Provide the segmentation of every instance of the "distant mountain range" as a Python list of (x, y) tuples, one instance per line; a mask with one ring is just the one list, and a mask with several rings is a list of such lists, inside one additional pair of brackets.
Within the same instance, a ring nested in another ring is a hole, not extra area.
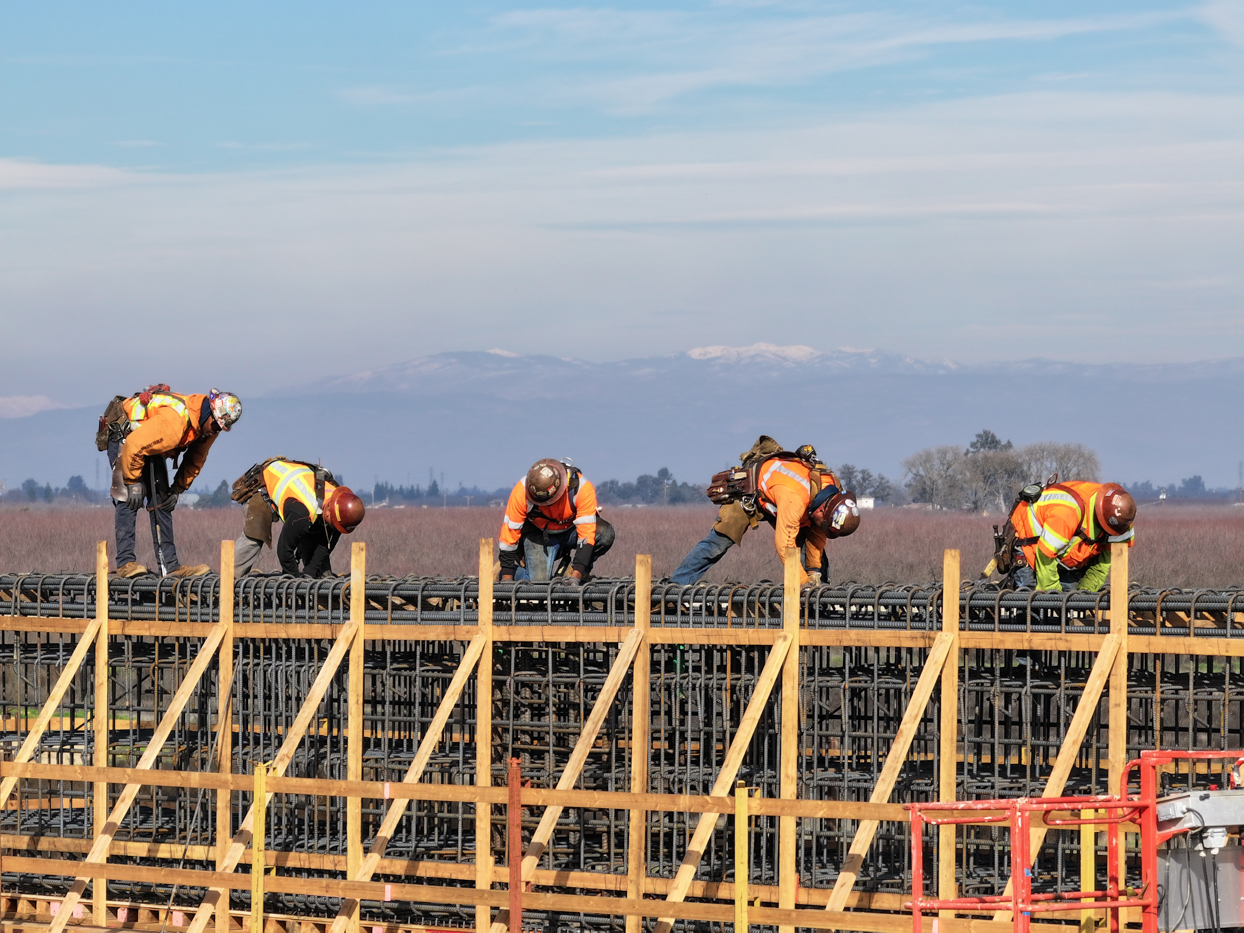
[[(543, 456), (571, 456), (592, 479), (628, 479), (667, 465), (680, 480), (703, 483), (765, 432), (791, 447), (811, 442), (831, 466), (849, 462), (899, 479), (903, 457), (930, 444), (966, 444), (984, 427), (1019, 444), (1042, 440), (1076, 441), (1097, 449), (1109, 478), (1167, 483), (1200, 473), (1208, 486), (1235, 485), (1237, 463), (1244, 458), (1244, 357), (1175, 365), (1089, 365), (1034, 359), (973, 365), (919, 359), (881, 351), (844, 348), (832, 352), (758, 344), (742, 348), (711, 346), (673, 355), (602, 363), (497, 350), (441, 353), (374, 370), (343, 375), (266, 396), (243, 396), (244, 418), (214, 449), (204, 474), (207, 486), (234, 477), (255, 461), (277, 454), (322, 461), (355, 485), (368, 486), (375, 480), (427, 484), (430, 470), (438, 481), (492, 488), (512, 483), (532, 461)], [(74, 473), (95, 484), (95, 462), (105, 460), (91, 445), (100, 405), (0, 419), (0, 476), (12, 487), (28, 476), (62, 485)]]

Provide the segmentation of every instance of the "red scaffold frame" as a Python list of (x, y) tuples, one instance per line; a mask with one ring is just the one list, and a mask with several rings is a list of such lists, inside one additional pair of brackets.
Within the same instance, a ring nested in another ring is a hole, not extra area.
[[(1158, 933), (1157, 846), (1181, 831), (1158, 833), (1156, 810), (1159, 766), (1179, 760), (1238, 760), (1244, 755), (1238, 751), (1141, 751), (1141, 757), (1128, 763), (1123, 772), (1118, 795), (1075, 796), (1052, 798), (1021, 798), (979, 801), (908, 803), (911, 827), (913, 933), (922, 933), (924, 911), (1010, 911), (1016, 933), (1029, 933), (1033, 914), (1092, 909), (1106, 911), (1110, 933), (1120, 933), (1124, 908), (1140, 908), (1143, 933)], [(1008, 824), (1011, 835), (1011, 893), (1005, 894), (944, 899), (924, 897), (923, 827), (964, 824), (977, 825)], [(1056, 829), (1087, 825), (1103, 826), (1107, 834), (1107, 877), (1105, 890), (1032, 893), (1031, 851), (1033, 814), (1041, 814), (1043, 826)], [(1120, 857), (1120, 824), (1131, 822), (1139, 829), (1141, 884), (1138, 891), (1129, 890), (1125, 885), (1126, 861)], [(1139, 771), (1139, 794), (1127, 793), (1132, 769)], [(1084, 810), (1107, 811), (1101, 815), (1085, 818), (1072, 814)]]

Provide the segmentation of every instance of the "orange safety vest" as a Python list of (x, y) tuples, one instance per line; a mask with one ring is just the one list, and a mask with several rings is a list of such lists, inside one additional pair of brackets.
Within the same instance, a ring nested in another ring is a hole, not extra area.
[[(285, 521), (285, 507), (291, 498), (302, 503), (307, 509), (313, 521), (322, 514), (322, 502), (317, 502), (315, 486), (315, 471), (304, 465), (275, 460), (264, 469), (263, 477), (268, 496), (275, 507), (281, 520)], [(325, 481), (323, 494), (325, 501), (337, 487), (333, 484)]]
[[(789, 487), (805, 500), (804, 506), (805, 510), (815, 496), (827, 482), (841, 489), (839, 478), (832, 471), (816, 469), (801, 460), (773, 458), (763, 463), (757, 483), (758, 501), (762, 508), (775, 518), (777, 514), (777, 508), (771, 492), (777, 486)], [(808, 518), (805, 514), (801, 524), (808, 525)]]
[(1097, 524), (1095, 506), (1104, 484), (1080, 481), (1070, 481), (1047, 487), (1034, 503), (1021, 502), (1009, 518), (1016, 532), (1016, 544), (1021, 545), (1027, 564), (1035, 569), (1038, 552), (1070, 569), (1079, 568), (1100, 555), (1109, 544), (1125, 541), (1134, 547), (1134, 528), (1119, 536), (1107, 536)]
[[(594, 546), (598, 506), (594, 485), (575, 470), (575, 475), (568, 477), (568, 492), (550, 507), (528, 502), (524, 479), (519, 481), (511, 491), (499, 536), (500, 550), (516, 550), (521, 537), (524, 524), (529, 521), (537, 527), (551, 533), (565, 532), (574, 526), (579, 538)], [(578, 480), (577, 486), (571, 480), (576, 476)]]
[(133, 431), (156, 410), (162, 408), (171, 408), (185, 421), (186, 429), (176, 449), (184, 449), (200, 436), (198, 413), (206, 396), (201, 394), (184, 396), (172, 393), (154, 393), (147, 404), (143, 404), (138, 396), (123, 400), (121, 404), (129, 420), (128, 430)]

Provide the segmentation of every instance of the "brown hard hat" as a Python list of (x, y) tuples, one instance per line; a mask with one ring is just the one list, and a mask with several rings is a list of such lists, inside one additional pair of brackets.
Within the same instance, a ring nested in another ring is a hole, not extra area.
[(364, 502), (348, 487), (343, 486), (335, 488), (324, 503), (323, 512), (326, 521), (339, 532), (349, 534), (360, 524), (365, 515)]
[(1131, 527), (1135, 519), (1137, 508), (1134, 498), (1120, 485), (1116, 483), (1105, 484), (1098, 496), (1095, 507), (1095, 517), (1099, 526), (1107, 536), (1116, 536), (1125, 534)]
[(824, 528), (828, 538), (836, 538), (848, 536), (856, 530), (860, 523), (860, 515), (854, 492), (848, 490), (835, 495), (826, 503)]
[(524, 481), (524, 486), (528, 499), (540, 506), (553, 505), (565, 495), (567, 487), (567, 470), (564, 464), (556, 460), (547, 458), (536, 462), (529, 470)]

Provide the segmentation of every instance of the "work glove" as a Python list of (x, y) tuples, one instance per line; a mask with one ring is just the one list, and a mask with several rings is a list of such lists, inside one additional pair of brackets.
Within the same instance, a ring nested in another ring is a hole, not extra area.
[(135, 512), (142, 508), (144, 500), (144, 487), (140, 484), (126, 484), (126, 505), (130, 510)]
[(166, 499), (158, 506), (159, 509), (170, 513), (174, 511), (179, 499), (179, 493), (174, 492), (170, 492)]
[(809, 585), (813, 587), (819, 587), (822, 583), (822, 575), (820, 571), (814, 571), (808, 573), (809, 581)]

